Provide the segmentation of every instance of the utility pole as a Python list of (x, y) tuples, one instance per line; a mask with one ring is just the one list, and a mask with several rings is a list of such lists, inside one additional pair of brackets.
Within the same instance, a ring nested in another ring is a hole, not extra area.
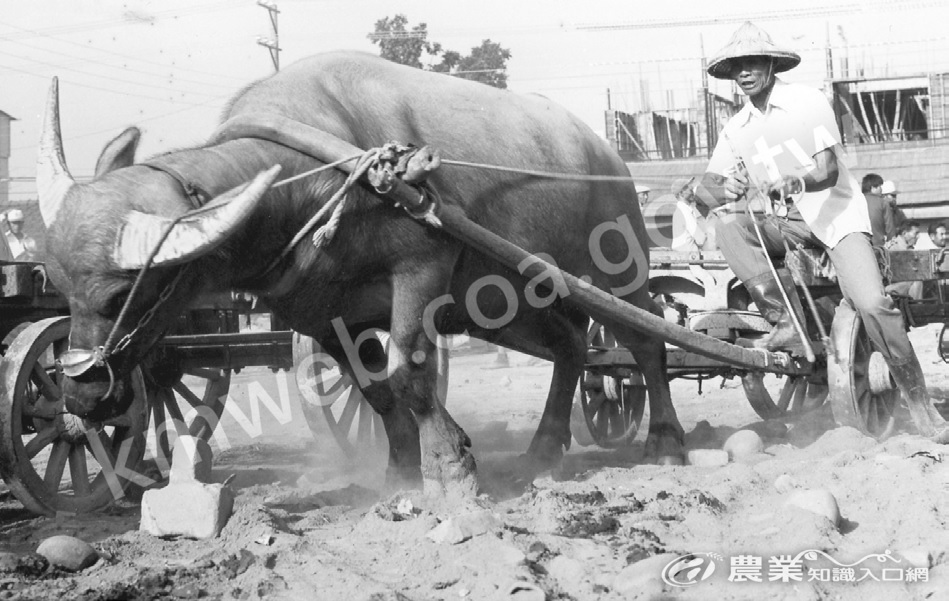
[(842, 75), (845, 79), (850, 77), (849, 64), (849, 43), (846, 37), (842, 26), (838, 24), (837, 29), (838, 35), (844, 43), (844, 56), (842, 62)]
[(714, 108), (709, 90), (709, 86), (707, 68), (707, 61), (704, 48), (704, 37), (700, 32), (699, 36), (701, 60), (701, 77), (703, 101), (705, 113), (704, 118), (706, 134), (707, 155), (711, 156), (714, 145), (717, 140), (716, 121), (714, 117)]
[(279, 55), (281, 48), (279, 47), (278, 18), (279, 11), (275, 3), (270, 0), (257, 0), (257, 4), (268, 11), (272, 26), (273, 35), (273, 39), (258, 37), (257, 42), (260, 45), (268, 48), (275, 70), (279, 72)]
[(826, 80), (832, 80), (834, 76), (833, 61), (833, 56), (831, 44), (830, 25), (829, 21), (825, 23), (826, 27), (826, 49), (825, 53), (826, 71)]

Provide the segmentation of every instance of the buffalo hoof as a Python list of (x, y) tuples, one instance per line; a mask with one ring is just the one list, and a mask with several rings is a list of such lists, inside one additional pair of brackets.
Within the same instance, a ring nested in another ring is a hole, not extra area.
[(534, 439), (525, 455), (522, 456), (519, 463), (522, 464), (523, 469), (532, 471), (535, 475), (541, 472), (553, 469), (557, 469), (562, 463), (565, 445), (560, 441), (551, 436), (545, 436)]
[(684, 439), (683, 429), (669, 425), (657, 424), (650, 427), (645, 446), (645, 456), (650, 462), (660, 465), (684, 465), (683, 437)]
[(421, 456), (421, 471), (423, 476), (425, 492), (438, 496), (457, 496), (468, 497), (477, 495), (478, 488), (475, 459), (470, 452), (471, 440), (461, 427), (457, 425), (447, 412), (441, 411), (433, 413), (423, 420), (419, 419), (419, 427)]
[(543, 455), (533, 453), (530, 451), (507, 461), (505, 468), (499, 475), (512, 486), (529, 485), (536, 478), (545, 472), (551, 472), (553, 476), (558, 473), (562, 466), (562, 453)]
[(395, 492), (403, 490), (417, 490), (423, 488), (423, 478), (420, 466), (394, 466), (390, 465), (387, 469), (385, 487), (388, 492)]
[(422, 471), (425, 494), (437, 497), (468, 498), (477, 496), (479, 488), (474, 457), (465, 448), (458, 459), (436, 456), (430, 459), (423, 459)]

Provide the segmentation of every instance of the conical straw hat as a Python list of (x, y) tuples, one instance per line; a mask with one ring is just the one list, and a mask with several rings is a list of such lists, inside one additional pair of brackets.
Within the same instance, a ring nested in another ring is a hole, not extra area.
[(800, 63), (801, 58), (797, 53), (777, 47), (772, 40), (769, 34), (749, 21), (743, 24), (733, 35), (729, 42), (710, 62), (707, 71), (711, 76), (721, 79), (731, 79), (732, 59), (750, 56), (765, 56), (774, 58), (774, 72), (778, 73), (790, 70)]

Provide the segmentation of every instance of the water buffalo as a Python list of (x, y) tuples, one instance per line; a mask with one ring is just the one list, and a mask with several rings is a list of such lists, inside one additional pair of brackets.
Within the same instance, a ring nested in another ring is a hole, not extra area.
[[(416, 221), (362, 182), (351, 190), (334, 238), (317, 250), (307, 237), (280, 261), (274, 261), (301, 228), (344, 182), (344, 175), (333, 168), (276, 188), (277, 168), (282, 179), (322, 165), (313, 156), (269, 139), (217, 137), (202, 147), (169, 152), (135, 164), (139, 130), (131, 127), (109, 142), (99, 157), (93, 182), (75, 183), (65, 166), (59, 127), (57, 90), (50, 95), (38, 166), (41, 211), (48, 226), (49, 275), (71, 304), (71, 376), (63, 381), (67, 410), (94, 419), (121, 409), (128, 396), (124, 378), (198, 291), (247, 290), (262, 296), (272, 311), (294, 329), (317, 339), (341, 364), (350, 365), (335, 320), (354, 334), (372, 326), (391, 331), (386, 378), (360, 387), (382, 419), (391, 444), (389, 476), (475, 489), (475, 466), (467, 436), (435, 400), (435, 343), (425, 326), (428, 318), (442, 334), (462, 333), (546, 352), (555, 359), (551, 389), (527, 458), (543, 466), (559, 460), (570, 441), (569, 413), (585, 356), (587, 315), (555, 293), (555, 281), (542, 285), (474, 251), (434, 227)], [(530, 170), (573, 174), (629, 176), (621, 159), (583, 123), (544, 97), (519, 95), (457, 78), (405, 67), (363, 53), (333, 52), (303, 60), (238, 92), (224, 113), (225, 122), (238, 116), (275, 115), (312, 126), (365, 150), (392, 140), (437, 148), (445, 158)], [(649, 262), (630, 257), (648, 257), (645, 232), (632, 181), (559, 181), (523, 174), (444, 165), (427, 179), (444, 205), (460, 206), (472, 221), (635, 305), (659, 314), (642, 282)], [(617, 332), (620, 342), (632, 351), (646, 378), (651, 414), (647, 450), (656, 457), (679, 456), (682, 432), (669, 397), (663, 341), (630, 330)], [(146, 256), (173, 220), (180, 217), (131, 298), (133, 284)], [(134, 334), (112, 354), (99, 352), (116, 322), (118, 335)], [(128, 300), (127, 314), (117, 319)]]

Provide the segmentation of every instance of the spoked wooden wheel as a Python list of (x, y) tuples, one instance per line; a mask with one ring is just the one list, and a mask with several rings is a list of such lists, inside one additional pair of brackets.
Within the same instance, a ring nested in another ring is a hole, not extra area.
[(170, 464), (174, 441), (169, 434), (173, 432), (176, 436), (189, 435), (208, 441), (216, 428), (224, 409), (230, 384), (231, 371), (225, 369), (194, 368), (185, 370), (182, 376), (169, 386), (149, 380), (147, 388), (149, 409), (151, 416), (151, 426), (155, 434), (156, 459), (160, 468), (167, 470)]
[(93, 422), (66, 414), (61, 391), (62, 373), (57, 370), (55, 360), (66, 349), (70, 326), (68, 316), (39, 321), (26, 328), (13, 342), (0, 362), (0, 473), (18, 500), (30, 511), (53, 516), (58, 512), (83, 513), (98, 509), (121, 497), (130, 480), (137, 479), (135, 470), (144, 454), (147, 415), (144, 385), (140, 370), (132, 372), (133, 401), (125, 413), (104, 422)]
[(828, 374), (833, 415), (838, 425), (854, 427), (866, 434), (876, 437), (883, 436), (891, 430), (895, 421), (894, 414), (900, 401), (900, 393), (892, 379), (882, 355), (874, 350), (859, 315), (844, 300), (838, 308), (833, 323), (831, 336), (836, 347), (836, 357), (828, 356)]
[[(352, 457), (369, 452), (388, 453), (388, 442), (381, 417), (373, 410), (351, 377), (313, 338), (294, 333), (293, 342), (293, 359), (296, 383), (301, 395), (301, 403), (307, 423), (314, 434), (324, 433), (327, 427), (337, 444), (346, 455)], [(444, 405), (447, 399), (449, 350), (445, 338), (439, 337), (437, 364), (438, 373), (437, 388), (438, 399)], [(390, 337), (387, 332), (377, 331), (376, 335), (384, 350), (387, 346)], [(370, 367), (376, 370), (385, 370), (383, 364)]]
[[(574, 405), (571, 417), (571, 428), (575, 439), (583, 446), (595, 444), (605, 448), (619, 447), (633, 441), (643, 419), (647, 397), (647, 392), (642, 374), (634, 370), (628, 378), (594, 372), (587, 370), (582, 376), (574, 396)], [(588, 346), (595, 348), (614, 349), (618, 344), (613, 335), (597, 323), (593, 323), (588, 335)]]
[(824, 376), (814, 376), (792, 375), (785, 376), (777, 400), (774, 399), (766, 386), (766, 375), (760, 372), (753, 372), (746, 375), (741, 379), (746, 396), (755, 412), (763, 419), (770, 419), (792, 417), (821, 407), (828, 398), (829, 389)]

